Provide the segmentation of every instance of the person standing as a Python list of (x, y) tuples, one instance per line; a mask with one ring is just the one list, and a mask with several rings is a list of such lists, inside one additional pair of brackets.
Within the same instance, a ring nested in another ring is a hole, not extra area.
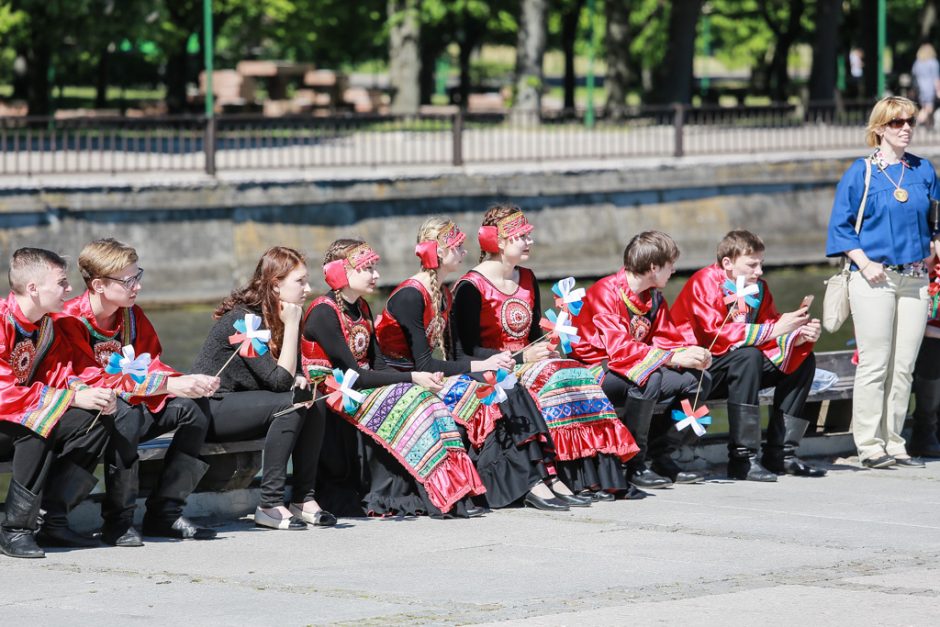
[(935, 102), (940, 89), (940, 63), (938, 63), (936, 51), (930, 43), (924, 43), (919, 47), (916, 60), (911, 70), (915, 80), (920, 108), (917, 117), (917, 124), (932, 126)]
[[(860, 462), (871, 469), (896, 465), (922, 468), (923, 462), (909, 455), (901, 433), (910, 400), (912, 373), (928, 317), (927, 266), (933, 233), (928, 218), (932, 198), (940, 196), (936, 172), (931, 162), (907, 152), (916, 122), (917, 106), (909, 99), (892, 96), (880, 100), (871, 111), (865, 139), (875, 152), (852, 163), (837, 186), (829, 223), (826, 253), (829, 257), (847, 256), (851, 262), (848, 290), (859, 355), (854, 385), (852, 430)], [(863, 196), (866, 200), (860, 228), (856, 232), (856, 220)]]

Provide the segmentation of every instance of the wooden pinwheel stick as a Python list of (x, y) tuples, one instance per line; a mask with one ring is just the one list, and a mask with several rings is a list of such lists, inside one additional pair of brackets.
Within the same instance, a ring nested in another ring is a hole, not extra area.
[(303, 406), (312, 406), (316, 402), (327, 398), (327, 396), (317, 397), (318, 389), (314, 387), (313, 397), (310, 401), (306, 401), (292, 404), (289, 408), (280, 411), (273, 414), (273, 418), (279, 417), (290, 413)]
[[(732, 305), (729, 309), (727, 314), (721, 324), (707, 350), (710, 354), (723, 328), (732, 315), (736, 308), (736, 305)], [(704, 370), (702, 370), (700, 374), (695, 396), (692, 405), (692, 413), (698, 408), (697, 404), (700, 396), (704, 374)]]
[(542, 335), (533, 341), (521, 348), (511, 354), (510, 357), (514, 358), (522, 353), (527, 349), (531, 347), (550, 336), (550, 332), (547, 332)]
[(238, 353), (238, 348), (233, 353), (217, 372), (215, 376), (217, 379), (223, 371), (230, 363)]
[(103, 410), (103, 409), (96, 414), (92, 422), (86, 430), (86, 434), (90, 432), (90, 431), (95, 425), (102, 414)]

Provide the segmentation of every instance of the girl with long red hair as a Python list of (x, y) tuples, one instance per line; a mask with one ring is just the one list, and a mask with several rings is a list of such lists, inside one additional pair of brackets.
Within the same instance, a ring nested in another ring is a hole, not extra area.
[[(216, 321), (195, 361), (193, 372), (214, 375), (221, 369), (219, 390), (209, 400), (211, 420), (207, 441), (221, 442), (265, 438), (260, 503), (255, 513), (255, 524), (271, 528), (296, 530), (305, 529), (308, 523), (318, 526), (330, 526), (336, 523), (334, 515), (321, 509), (314, 496), (319, 456), (323, 440), (324, 419), (315, 411), (294, 403), (293, 387), (307, 388), (306, 378), (299, 374), (299, 342), (302, 307), (310, 290), (305, 259), (298, 251), (284, 247), (273, 247), (263, 254), (248, 285), (235, 291), (221, 303), (214, 315)], [(235, 333), (234, 323), (250, 313), (262, 319), (262, 327), (271, 333), (266, 352), (253, 358), (232, 354), (240, 348), (228, 339)], [(285, 507), (284, 498), (288, 460), (293, 461), (293, 487), (290, 507)]]

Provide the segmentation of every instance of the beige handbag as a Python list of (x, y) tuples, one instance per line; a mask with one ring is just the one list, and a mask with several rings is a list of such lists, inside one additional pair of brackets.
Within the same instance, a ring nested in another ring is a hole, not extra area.
[[(836, 332), (850, 315), (850, 308), (848, 286), (851, 262), (848, 257), (844, 257), (843, 267), (840, 271), (826, 281), (826, 289), (823, 302), (822, 327), (828, 332), (832, 333)], [(871, 178), (871, 159), (866, 159), (865, 187), (858, 211), (855, 227), (856, 234), (860, 231)]]

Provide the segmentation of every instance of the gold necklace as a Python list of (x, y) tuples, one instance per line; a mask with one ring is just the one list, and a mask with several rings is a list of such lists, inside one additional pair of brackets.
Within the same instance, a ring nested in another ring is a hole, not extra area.
[(907, 202), (909, 195), (907, 191), (901, 187), (901, 185), (905, 171), (905, 167), (902, 161), (901, 174), (898, 182), (896, 184), (888, 174), (885, 167), (883, 167), (879, 164), (879, 169), (892, 184), (895, 188), (893, 195), (895, 199), (902, 203)]

